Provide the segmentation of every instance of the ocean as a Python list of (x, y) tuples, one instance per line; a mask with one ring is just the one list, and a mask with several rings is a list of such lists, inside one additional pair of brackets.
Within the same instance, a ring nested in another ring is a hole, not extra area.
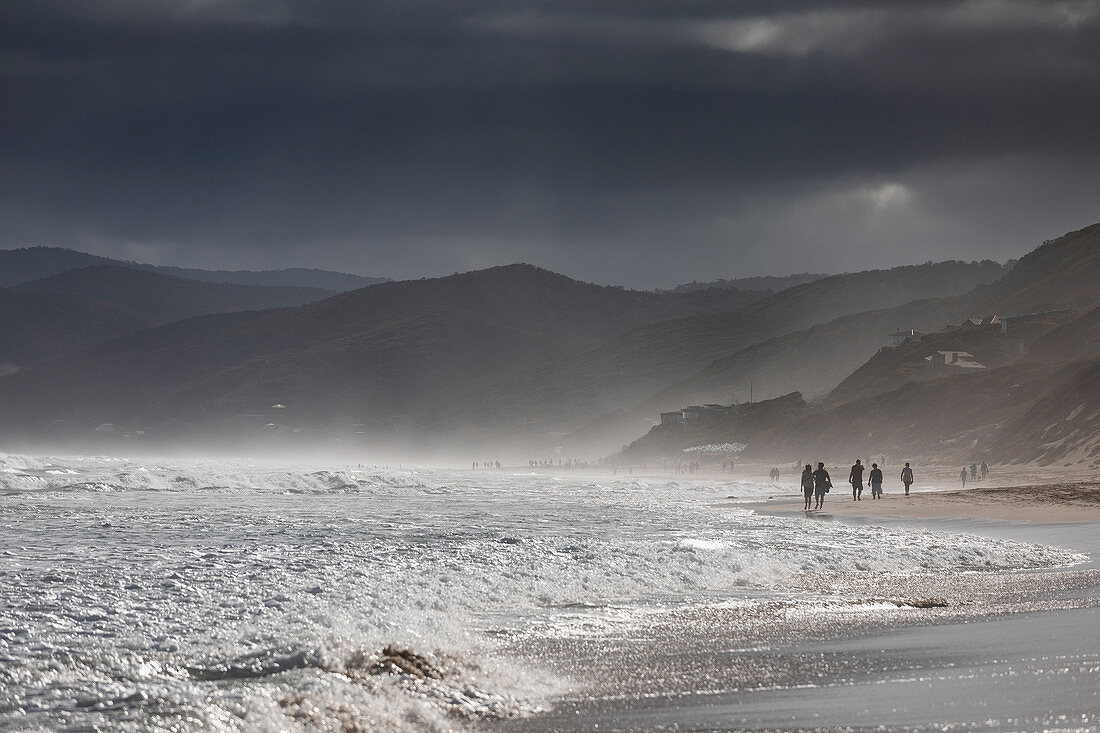
[(769, 603), (834, 604), (837, 596), (806, 588), (805, 576), (969, 574), (1071, 566), (1087, 558), (1068, 549), (958, 532), (765, 516), (738, 505), (785, 493), (800, 503), (794, 483), (493, 470), (481, 471), (189, 460), (135, 460), (111, 457), (0, 456), (0, 730), (452, 730), (546, 711), (556, 695), (577, 685), (559, 669), (547, 670), (512, 652), (524, 639), (601, 638), (668, 611)]

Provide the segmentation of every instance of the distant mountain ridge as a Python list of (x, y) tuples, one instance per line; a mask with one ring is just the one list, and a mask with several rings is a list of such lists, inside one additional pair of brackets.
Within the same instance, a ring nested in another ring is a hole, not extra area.
[(262, 271), (242, 271), (208, 270), (146, 264), (112, 259), (63, 248), (38, 246), (18, 249), (0, 249), (0, 287), (11, 287), (26, 282), (43, 279), (69, 270), (98, 265), (109, 265), (144, 270), (194, 280), (224, 284), (321, 288), (333, 292), (342, 292), (389, 281), (388, 278), (362, 276), (316, 269), (297, 268)]
[[(995, 262), (946, 262), (831, 276), (773, 293), (713, 288), (679, 293), (635, 291), (580, 282), (531, 265), (510, 265), (438, 278), (378, 284), (296, 307), (195, 317), (142, 331), (0, 378), (0, 433), (6, 437), (57, 434), (86, 439), (99, 424), (169, 443), (194, 438), (230, 446), (236, 441), (311, 440), (368, 446), (410, 439), (453, 449), (558, 447), (591, 456), (628, 429), (638, 436), (664, 406), (743, 400), (752, 377), (756, 400), (796, 391), (818, 398), (852, 376), (851, 395), (836, 405), (806, 403), (801, 396), (744, 412), (746, 423), (714, 428), (715, 436), (751, 429), (755, 450), (803, 444), (823, 449), (845, 440), (862, 446), (859, 430), (878, 424), (885, 438), (932, 447), (936, 432), (914, 437), (876, 414), (874, 421), (844, 423), (845, 410), (885, 410), (892, 399), (949, 410), (931, 382), (896, 385), (890, 363), (861, 371), (892, 331), (902, 327), (936, 331), (967, 317), (1047, 308), (1076, 310), (1100, 306), (1100, 230), (1099, 225), (1044, 244), (1009, 269)], [(943, 382), (956, 404), (974, 403), (1016, 384), (1026, 385), (1028, 401), (1050, 378), (1081, 385), (1089, 374), (1059, 376), (1064, 364), (1020, 363), (1002, 367), (991, 382)], [(803, 412), (829, 419), (828, 437), (786, 421)], [(1094, 330), (1089, 320), (1063, 335), (1065, 345)], [(967, 425), (962, 418), (940, 423), (946, 435)], [(1000, 405), (988, 414), (1011, 422), (1014, 411)], [(588, 424), (571, 444), (560, 436)], [(993, 441), (992, 428), (972, 439)]]
[[(897, 305), (925, 295), (954, 295), (1001, 276), (1004, 268), (994, 261), (974, 263), (946, 262), (832, 276), (766, 296), (743, 307), (723, 313), (664, 321), (639, 327), (580, 351), (560, 354), (514, 371), (485, 394), (472, 398), (466, 410), (487, 422), (518, 407), (534, 412), (538, 404), (544, 417), (553, 417), (558, 424), (580, 427), (590, 419), (600, 418), (612, 444), (618, 431), (609, 430), (604, 414), (618, 411), (623, 431), (645, 429), (660, 411), (694, 403), (701, 392), (707, 395), (705, 402), (730, 402), (731, 386), (743, 391), (739, 399), (748, 399), (748, 374), (738, 374), (731, 380), (723, 374), (699, 386), (688, 382), (704, 365), (715, 364), (761, 346), (767, 356), (776, 353), (770, 345), (780, 345), (779, 353), (808, 353), (806, 344), (786, 341), (789, 334), (864, 311), (870, 302), (880, 306)], [(827, 364), (802, 356), (798, 374), (830, 389), (875, 350), (886, 332), (872, 331), (876, 345), (863, 352), (859, 343), (847, 343), (856, 356), (844, 370), (833, 373)], [(586, 432), (577, 447), (599, 445), (605, 450), (621, 447), (600, 441)], [(770, 376), (774, 383), (760, 386), (771, 389), (785, 376), (773, 370), (756, 373)]]
[[(435, 279), (384, 283), (295, 308), (194, 318), (138, 333), (0, 380), (0, 420), (25, 427), (64, 419), (70, 426), (110, 423), (168, 431), (193, 429), (200, 425), (237, 434), (257, 429), (249, 415), (264, 415), (275, 402), (286, 406), (277, 414), (280, 422), (318, 431), (335, 424), (367, 424), (371, 430), (387, 432), (463, 416), (453, 409), (459, 397), (491, 387), (503, 373), (542, 354), (568, 352), (581, 344), (642, 324), (694, 313), (719, 312), (748, 304), (763, 294), (715, 290), (683, 294), (655, 293), (581, 283), (533, 266), (515, 265)], [(511, 420), (500, 429), (511, 430)]]
[(556, 430), (580, 424), (625, 399), (638, 399), (677, 376), (696, 370), (698, 361), (767, 335), (861, 307), (873, 283), (882, 283), (881, 298), (901, 299), (932, 287), (957, 292), (992, 276), (996, 263), (949, 263), (815, 282), (777, 294), (715, 289), (683, 293), (658, 293), (586, 284), (530, 265), (513, 265), (440, 278), (379, 284), (292, 309), (193, 318), (139, 333), (0, 380), (0, 428), (46, 426), (58, 419), (82, 435), (101, 422), (142, 429), (149, 435), (188, 435), (198, 430), (219, 440), (263, 436), (266, 424), (312, 436), (367, 434), (377, 439), (415, 435), (453, 444), (537, 443)]
[(689, 292), (712, 288), (750, 290), (764, 290), (777, 292), (825, 278), (827, 274), (798, 273), (784, 276), (755, 276), (733, 279), (721, 279), (705, 282), (694, 281), (678, 285), (673, 288), (671, 292)]
[(0, 291), (0, 361), (25, 366), (47, 359), (56, 358), (129, 333), (200, 315), (298, 306), (331, 296), (329, 291), (318, 288), (234, 285), (207, 283), (120, 266), (98, 264), (72, 270)]
[(172, 276), (214, 283), (240, 285), (317, 288), (333, 292), (344, 292), (385, 282), (390, 282), (391, 278), (377, 277), (369, 277), (339, 272), (308, 268), (293, 268), (257, 271), (241, 270), (210, 270), (141, 264), (135, 264), (134, 267)]

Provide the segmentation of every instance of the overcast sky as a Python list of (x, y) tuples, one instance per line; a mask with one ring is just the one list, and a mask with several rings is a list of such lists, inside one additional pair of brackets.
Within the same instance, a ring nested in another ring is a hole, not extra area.
[(436, 275), (497, 264), (526, 261), (586, 280), (643, 287), (757, 274), (852, 270), (937, 259), (1003, 259), (1022, 254), (1046, 239), (1100, 220), (1100, 0), (968, 0), (948, 2), (773, 2), (694, 0), (441, 0), (341, 1), (35, 0), (0, 5), (0, 248), (45, 244), (158, 264), (249, 269), (307, 266), (400, 278)]

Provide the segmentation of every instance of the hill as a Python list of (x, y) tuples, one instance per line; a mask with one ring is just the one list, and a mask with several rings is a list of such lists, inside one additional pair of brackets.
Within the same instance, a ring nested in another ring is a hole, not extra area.
[(309, 268), (293, 268), (260, 271), (238, 270), (210, 270), (141, 264), (134, 264), (133, 267), (172, 276), (206, 282), (233, 285), (265, 286), (270, 287), (296, 287), (322, 289), (332, 292), (344, 292), (385, 282), (390, 282), (391, 278), (377, 277), (369, 277), (345, 273)]
[(108, 304), (91, 302), (77, 296), (0, 288), (0, 366), (7, 364), (0, 372), (11, 372), (14, 366), (27, 365), (68, 354), (101, 342), (154, 325), (137, 314)]
[(795, 286), (809, 283), (827, 277), (826, 274), (799, 273), (785, 276), (759, 276), (731, 279), (721, 279), (705, 282), (693, 282), (681, 284), (673, 288), (673, 292), (689, 292), (712, 288), (727, 289), (781, 291)]
[[(930, 381), (915, 381), (891, 391), (828, 408), (803, 402), (798, 393), (738, 408), (729, 413), (709, 415), (682, 425), (660, 425), (623, 451), (629, 461), (674, 456), (694, 445), (740, 443), (747, 445), (741, 457), (787, 463), (808, 460), (851, 460), (852, 456), (884, 455), (896, 459), (940, 463), (986, 460), (998, 464), (1024, 459), (1021, 452), (1007, 447), (1009, 431), (1021, 438), (1019, 421), (1042, 404), (1064, 405), (1064, 399), (1052, 399), (1071, 377), (1071, 371), (1047, 364), (1018, 364), (978, 374), (963, 374)], [(1034, 450), (1030, 455), (1033, 460), (1040, 454)], [(1015, 430), (1003, 426), (1017, 424)]]
[[(768, 398), (798, 390), (813, 398), (821, 398), (881, 350), (891, 332), (912, 327), (930, 334), (940, 332), (949, 324), (958, 324), (970, 317), (1090, 308), (1100, 303), (1100, 293), (1094, 285), (1100, 281), (1100, 224), (1048, 241), (1024, 257), (1000, 277), (954, 297), (912, 301), (893, 307), (845, 316), (817, 326), (759, 342), (710, 363), (695, 374), (660, 391), (640, 406), (652, 412), (695, 403), (729, 402), (732, 391), (743, 401), (749, 378), (758, 398)], [(833, 402), (905, 382), (904, 374), (861, 379), (879, 371), (881, 364), (896, 357), (885, 353), (874, 366), (847, 382)], [(1042, 333), (1038, 326), (1053, 327), (1062, 315), (1031, 326), (1015, 325), (1013, 331), (1026, 346)], [(909, 364), (907, 351), (898, 364)], [(930, 341), (922, 357), (935, 348)], [(918, 352), (926, 347), (912, 347)]]
[(388, 281), (387, 278), (369, 277), (322, 270), (299, 268), (264, 271), (242, 271), (208, 270), (143, 264), (107, 258), (67, 249), (41, 246), (25, 248), (0, 250), (0, 287), (9, 287), (59, 274), (69, 270), (100, 265), (109, 265), (131, 268), (205, 282), (240, 285), (319, 288), (334, 292), (342, 292)]
[(199, 315), (303, 305), (332, 295), (327, 289), (300, 287), (218, 284), (112, 265), (99, 265), (70, 271), (17, 286), (16, 290), (73, 295), (138, 313), (157, 325)]
[(740, 443), (747, 445), (738, 457), (786, 463), (805, 460), (850, 461), (852, 456), (889, 456), (895, 461), (909, 460), (938, 464), (988, 461), (996, 464), (1029, 462), (1100, 465), (1100, 358), (1067, 363), (1025, 362), (973, 374), (961, 374), (928, 381), (914, 381), (893, 390), (828, 408), (805, 403), (797, 393), (703, 417), (685, 424), (659, 425), (623, 451), (624, 460), (641, 461), (682, 456), (685, 449), (698, 445)]
[(0, 324), (0, 361), (23, 366), (64, 355), (130, 333), (198, 315), (301, 305), (328, 296), (328, 291), (320, 289), (222, 285), (193, 281), (112, 265), (96, 265), (69, 271), (0, 291), (0, 311), (5, 315)]
[[(958, 295), (1005, 274), (997, 262), (945, 262), (831, 276), (768, 296), (734, 312), (655, 324), (632, 331), (561, 360), (530, 367), (479, 399), (479, 409), (536, 401), (549, 406), (542, 412), (575, 433), (555, 443), (570, 454), (586, 450), (614, 451), (652, 425), (659, 412), (693, 404), (749, 400), (749, 381), (757, 399), (799, 390), (820, 398), (875, 352), (890, 333), (913, 319), (939, 322), (942, 310), (937, 300), (912, 300), (923, 296)], [(870, 301), (884, 307), (913, 303), (903, 309), (861, 313)]]
[[(898, 322), (920, 326), (945, 317), (957, 324), (965, 314), (1010, 314), (1090, 308), (1086, 313), (1066, 323), (1065, 312), (1016, 323), (1003, 334), (999, 328), (977, 328), (940, 333), (878, 352), (839, 385), (826, 400), (788, 412), (777, 428), (761, 429), (734, 412), (709, 415), (695, 426), (660, 426), (628, 449), (627, 456), (640, 457), (652, 450), (668, 451), (705, 443), (746, 442), (749, 454), (775, 456), (881, 454), (972, 460), (975, 455), (1000, 462), (1020, 460), (1095, 460), (1100, 435), (1095, 431), (1100, 398), (1096, 391), (1100, 295), (1094, 287), (1100, 280), (1100, 226), (1094, 226), (1043, 244), (1016, 264), (1003, 278), (959, 297), (913, 303), (884, 312), (855, 315), (752, 347), (733, 357), (714, 363), (672, 396), (683, 397), (690, 388), (698, 392), (719, 378), (761, 368), (768, 351), (776, 352), (770, 368), (798, 376), (798, 364), (809, 364), (801, 381), (812, 384), (810, 370), (836, 354), (829, 344), (853, 345), (855, 327)], [(920, 375), (915, 369), (931, 351), (961, 348), (986, 361), (986, 368), (953, 375), (951, 370)]]
[[(280, 403), (279, 423), (310, 431), (357, 425), (376, 432), (431, 429), (442, 413), (454, 419), (456, 397), (486, 389), (515, 364), (551, 351), (567, 352), (582, 344), (645, 323), (691, 313), (722, 311), (752, 301), (761, 294), (716, 290), (684, 294), (638, 292), (583, 283), (533, 267), (518, 265), (435, 279), (381, 284), (299, 307), (264, 312), (195, 318), (137, 334), (0, 380), (0, 399), (8, 428), (65, 420), (77, 430), (102, 422), (184, 432), (191, 429), (235, 431), (257, 427), (251, 423)], [(511, 431), (512, 419), (498, 430)]]
[(1061, 361), (1070, 361), (1096, 357), (1100, 357), (1100, 307), (1096, 307), (1063, 325), (1051, 329), (1035, 341), (1029, 349), (1026, 358), (1030, 360)]
[[(522, 446), (525, 450), (625, 405), (638, 404), (670, 383), (698, 372), (698, 364), (746, 358), (775, 373), (775, 385), (804, 374), (831, 389), (878, 348), (884, 335), (907, 322), (898, 316), (933, 321), (967, 305), (952, 298), (1005, 275), (1000, 264), (951, 262), (833, 276), (771, 294), (715, 289), (681, 293), (645, 293), (585, 284), (531, 266), (511, 266), (435, 279), (380, 284), (308, 305), (271, 312), (197, 318), (130, 336), (96, 349), (0, 380), (0, 406), (8, 424), (45, 426), (58, 419), (80, 432), (102, 423), (145, 430), (149, 435), (192, 436), (201, 432), (213, 441), (278, 432), (326, 440), (435, 439), (446, 445)], [(835, 349), (858, 361), (832, 375), (826, 355)], [(807, 357), (806, 333), (830, 335), (820, 343), (821, 361)], [(885, 310), (859, 313), (871, 301)], [(874, 342), (868, 353), (858, 353), (863, 340)], [(951, 296), (915, 301), (920, 295)]]
[(824, 398), (823, 405), (831, 406), (862, 397), (889, 391), (909, 382), (940, 377), (961, 369), (948, 364), (940, 365), (928, 362), (927, 358), (939, 352), (964, 352), (972, 355), (974, 361), (985, 368), (995, 368), (1012, 364), (1025, 357), (1029, 350), (1045, 333), (1071, 318), (1070, 313), (1055, 313), (1045, 317), (1014, 324), (1004, 333), (1000, 324), (961, 328), (908, 341), (896, 347), (883, 347), (865, 363), (850, 374)]
[(19, 284), (52, 276), (69, 270), (98, 265), (118, 265), (122, 263), (106, 258), (67, 249), (47, 247), (32, 247), (18, 249), (0, 250), (0, 287), (12, 287)]

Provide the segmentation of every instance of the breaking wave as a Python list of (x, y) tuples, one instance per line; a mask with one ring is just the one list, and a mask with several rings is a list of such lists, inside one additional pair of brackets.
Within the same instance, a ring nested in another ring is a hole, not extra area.
[(597, 609), (649, 609), (785, 591), (791, 578), (803, 573), (995, 570), (1060, 565), (1083, 559), (1061, 549), (970, 536), (760, 516), (729, 502), (728, 497), (755, 498), (776, 492), (775, 485), (735, 482), (405, 470), (353, 466), (295, 467), (223, 462), (138, 462), (107, 458), (55, 459), (3, 455), (0, 459), (0, 507), (6, 530), (0, 536), (0, 710), (15, 715), (14, 728), (99, 727), (121, 730), (194, 729), (443, 730), (460, 721), (525, 714), (557, 684), (552, 675), (512, 665), (494, 638), (536, 624), (554, 624)]

